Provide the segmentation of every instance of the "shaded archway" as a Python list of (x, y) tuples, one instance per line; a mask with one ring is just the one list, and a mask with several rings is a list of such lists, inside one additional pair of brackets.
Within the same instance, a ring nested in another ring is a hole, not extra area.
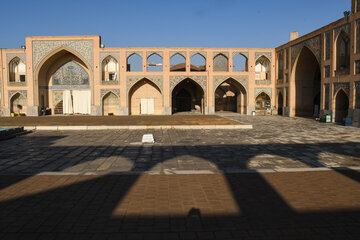
[(336, 95), (335, 100), (335, 122), (342, 123), (344, 123), (346, 118), (348, 114), (349, 103), (349, 99), (346, 93), (341, 89), (340, 89)]
[(172, 94), (172, 113), (182, 112), (203, 113), (204, 105), (204, 92), (201, 86), (191, 79), (187, 78), (182, 81), (173, 89)]
[(281, 115), (282, 117), (283, 113), (283, 103), (284, 99), (283, 98), (283, 94), (280, 92), (279, 91), (278, 98), (278, 115)]
[[(65, 96), (75, 95), (74, 102), (74, 113), (90, 114), (91, 110), (91, 84), (92, 74), (90, 65), (79, 55), (70, 49), (63, 47), (61, 47), (48, 55), (48, 57), (44, 58), (39, 65), (35, 73), (37, 77), (38, 85), (37, 101), (41, 109), (55, 114), (55, 107), (62, 99), (64, 104), (69, 105), (70, 98), (64, 99), (65, 91), (71, 92)], [(57, 114), (61, 113), (57, 108)]]
[(317, 117), (320, 104), (320, 98), (317, 96), (320, 94), (321, 76), (320, 68), (317, 59), (311, 50), (307, 47), (303, 47), (298, 57), (295, 69), (295, 90), (296, 94), (295, 99), (295, 116), (303, 116), (307, 117), (312, 116)]
[(104, 116), (111, 115), (119, 115), (120, 100), (119, 97), (112, 92), (111, 91), (104, 95), (104, 96), (102, 100), (102, 111)]
[(162, 95), (161, 91), (158, 86), (151, 81), (147, 79), (142, 79), (135, 84), (129, 91), (128, 97), (129, 111), (130, 115), (160, 115), (162, 114)]
[(270, 107), (271, 101), (271, 99), (269, 95), (263, 92), (262, 92), (256, 97), (255, 104), (255, 110), (266, 110)]
[(17, 93), (13, 95), (10, 100), (10, 111), (16, 115), (25, 115), (26, 113), (27, 101), (25, 96), (20, 93)]
[(235, 112), (243, 114), (246, 114), (247, 100), (247, 96), (245, 88), (237, 81), (233, 79), (230, 78), (225, 81), (216, 88), (215, 93), (215, 111), (228, 111)]

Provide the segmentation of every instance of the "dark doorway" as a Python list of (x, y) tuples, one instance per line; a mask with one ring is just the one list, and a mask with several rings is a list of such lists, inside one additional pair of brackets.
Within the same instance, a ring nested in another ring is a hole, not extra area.
[(349, 101), (347, 94), (341, 89), (337, 94), (336, 96), (335, 111), (335, 122), (342, 123), (344, 123), (348, 113)]
[(283, 113), (283, 96), (281, 92), (278, 94), (278, 115), (281, 115), (282, 117)]
[(199, 113), (203, 113), (204, 103), (204, 92), (198, 83), (188, 78), (179, 83), (172, 91), (172, 113), (184, 112)]

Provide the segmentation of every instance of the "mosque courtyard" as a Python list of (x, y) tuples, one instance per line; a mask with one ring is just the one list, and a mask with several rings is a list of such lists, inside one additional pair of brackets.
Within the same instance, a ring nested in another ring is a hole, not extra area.
[[(360, 239), (360, 129), (333, 124), (327, 124), (304, 118), (287, 118), (275, 116), (248, 116), (227, 113), (221, 115), (227, 119), (253, 125), (253, 129), (218, 130), (214, 129), (187, 129), (63, 131), (36, 131), (7, 140), (0, 141), (0, 239), (310, 239)], [(154, 144), (141, 144), (143, 134), (153, 133), (155, 140)]]

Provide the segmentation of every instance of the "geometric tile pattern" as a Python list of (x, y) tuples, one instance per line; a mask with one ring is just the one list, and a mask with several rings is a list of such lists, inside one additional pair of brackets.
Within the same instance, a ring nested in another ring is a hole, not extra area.
[(334, 29), (334, 41), (336, 40), (338, 35), (341, 32), (339, 31), (344, 31), (349, 37), (351, 32), (351, 27), (350, 23), (346, 23), (348, 24), (345, 24)]
[(61, 41), (57, 40), (52, 41), (52, 40), (37, 40), (32, 42), (33, 46), (33, 71), (35, 71), (36, 67), (43, 57), (45, 57), (49, 52), (62, 46), (64, 46), (73, 50), (83, 57), (87, 61), (89, 65), (93, 68), (93, 41), (91, 40), (65, 40)]
[(356, 103), (355, 106), (356, 109), (360, 109), (360, 81), (356, 81), (355, 84), (356, 95), (355, 93), (356, 98), (355, 103)]
[(330, 85), (331, 84), (327, 83), (325, 85), (325, 91), (324, 89), (325, 95), (325, 105), (324, 103), (325, 107), (324, 105), (325, 110), (329, 110), (329, 105), (330, 89)]
[(126, 87), (127, 85), (127, 92), (130, 90), (133, 85), (134, 85), (139, 81), (143, 79), (145, 79), (149, 80), (159, 87), (159, 88), (162, 94), (163, 92), (163, 77), (162, 75), (146, 76), (141, 75), (138, 75), (134, 76), (127, 76)]
[(346, 93), (349, 98), (350, 96), (350, 83), (348, 82), (337, 82), (339, 83), (334, 83), (333, 95), (334, 97), (336, 93), (337, 95), (337, 92), (341, 89)]
[(305, 46), (309, 48), (315, 56), (320, 64), (321, 60), (321, 34), (308, 39), (303, 41), (295, 45), (291, 46), (291, 65), (293, 68), (294, 63), (300, 52)]
[(202, 55), (206, 60), (207, 54), (207, 52), (197, 52), (194, 51), (190, 52), (190, 58), (197, 54), (198, 54)]
[(127, 58), (132, 55), (135, 54), (136, 54), (141, 57), (143, 56), (143, 52), (139, 51), (138, 52), (132, 51), (128, 51), (130, 52), (126, 52), (126, 56)]
[(270, 52), (255, 52), (255, 61), (262, 56), (264, 56), (269, 59), (270, 63), (272, 60), (272, 53)]
[(246, 90), (248, 93), (249, 81), (249, 76), (246, 75), (242, 76), (234, 76), (224, 75), (221, 75), (217, 76), (213, 76), (213, 86), (214, 92), (219, 85), (220, 85), (226, 80), (230, 78), (235, 80), (243, 86)]
[(15, 94), (19, 93), (24, 96), (25, 99), (27, 99), (27, 90), (8, 90), (8, 102), (10, 105), (11, 99)]
[(228, 58), (229, 57), (229, 53), (227, 52), (213, 52), (213, 57), (218, 56), (216, 55), (221, 54), (227, 57)]
[(163, 59), (163, 52), (161, 51), (157, 51), (159, 52), (146, 52), (146, 56), (147, 58), (152, 55), (155, 54), (161, 56)]
[(170, 76), (170, 93), (174, 89), (176, 85), (185, 79), (189, 78), (190, 79), (198, 83), (203, 89), (204, 93), (206, 92), (207, 86), (207, 77), (205, 76)]
[(169, 55), (170, 58), (176, 54), (180, 54), (181, 55), (185, 58), (186, 58), (186, 51), (171, 51)]
[(59, 102), (63, 100), (63, 91), (52, 91), (52, 102), (53, 107), (56, 106)]
[(101, 89), (100, 92), (100, 99), (103, 99), (104, 96), (110, 92), (111, 92), (116, 95), (120, 98), (120, 89)]
[(233, 57), (234, 57), (239, 54), (245, 56), (247, 58), (249, 58), (249, 53), (247, 52), (234, 52), (232, 53)]
[(255, 88), (255, 98), (261, 93), (263, 92), (267, 94), (271, 99), (272, 95), (272, 88)]

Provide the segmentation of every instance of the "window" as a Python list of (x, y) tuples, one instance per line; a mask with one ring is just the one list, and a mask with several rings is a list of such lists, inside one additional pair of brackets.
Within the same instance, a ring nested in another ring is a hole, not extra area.
[(24, 82), (25, 82), (26, 78), (26, 66), (20, 58), (16, 57), (14, 59), (9, 62), (9, 82), (15, 83)]
[(327, 31), (325, 34), (325, 59), (328, 60), (330, 59), (330, 31)]
[(283, 54), (284, 53), (280, 52), (278, 54), (278, 79), (283, 79), (283, 67), (284, 69), (283, 63), (284, 59), (283, 58)]
[(324, 67), (325, 69), (325, 78), (329, 78), (330, 76), (330, 65), (328, 65)]

